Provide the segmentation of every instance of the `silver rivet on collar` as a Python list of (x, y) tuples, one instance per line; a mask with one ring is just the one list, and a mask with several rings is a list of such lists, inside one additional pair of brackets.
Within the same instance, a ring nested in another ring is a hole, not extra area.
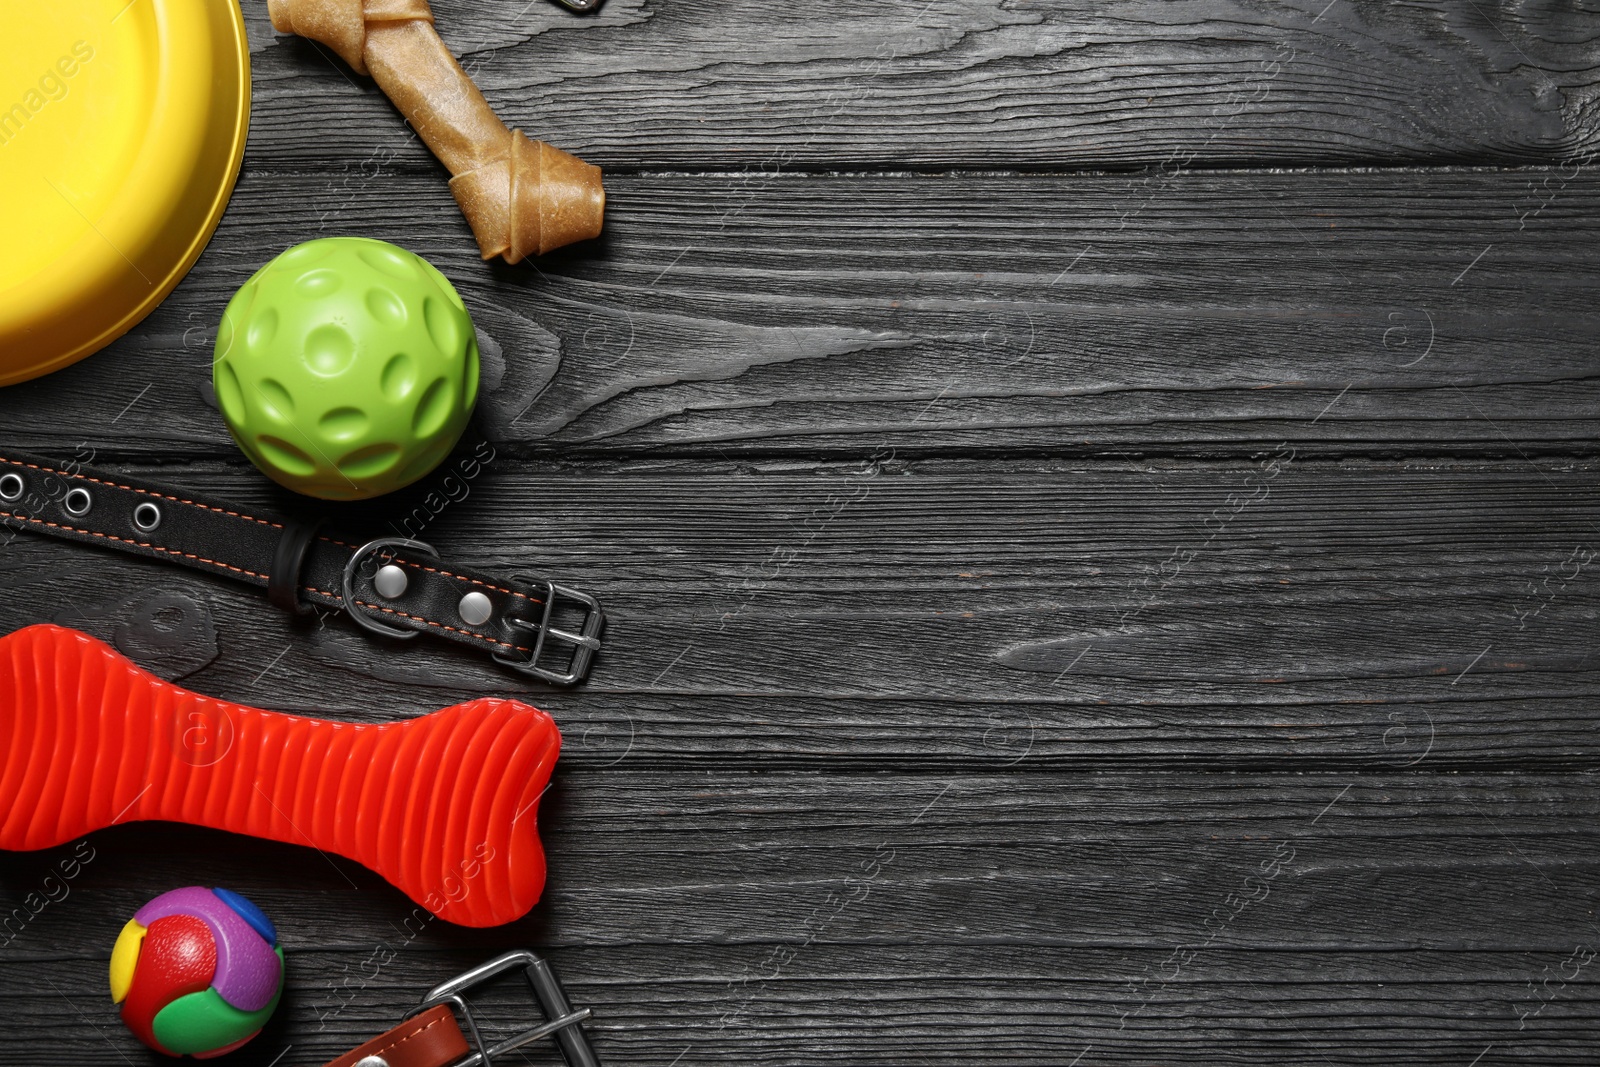
[(390, 1067), (389, 1062), (381, 1056), (371, 1055), (363, 1058), (356, 1063), (353, 1067)]
[(88, 490), (80, 486), (69, 490), (64, 499), (64, 507), (69, 514), (75, 517), (80, 517), (89, 513), (92, 507), (93, 501), (92, 497)]
[(468, 593), (461, 598), (458, 607), (458, 612), (462, 620), (469, 625), (480, 625), (488, 621), (492, 614), (492, 604), (488, 597), (483, 593), (475, 591)]
[(21, 476), (13, 471), (0, 476), (0, 501), (13, 502), (21, 498), (25, 489), (25, 483)]
[(405, 594), (409, 584), (409, 580), (404, 569), (394, 564), (388, 564), (379, 569), (374, 579), (374, 586), (379, 595), (391, 601)]

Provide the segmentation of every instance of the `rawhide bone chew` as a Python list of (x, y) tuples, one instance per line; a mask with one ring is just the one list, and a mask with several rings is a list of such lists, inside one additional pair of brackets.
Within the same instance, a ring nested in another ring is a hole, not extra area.
[(326, 44), (359, 73), (370, 74), (454, 177), (449, 184), (475, 235), (484, 260), (501, 254), (509, 264), (601, 233), (605, 197), (599, 169), (545, 143), (506, 128), (436, 32), (427, 0), (268, 0), (273, 27)]
[(512, 700), (481, 698), (410, 720), (376, 725), (338, 723), (266, 711), (200, 696), (152, 676), (103, 643), (79, 631), (39, 624), (0, 638), (0, 849), (33, 850), (60, 844), (101, 828), (145, 819), (182, 822), (306, 846), (354, 860), (372, 869), (441, 919), (468, 926), (492, 926), (518, 919), (534, 905), (544, 884), (545, 864), (536, 826), (536, 806), (559, 754), (560, 734), (548, 714)]

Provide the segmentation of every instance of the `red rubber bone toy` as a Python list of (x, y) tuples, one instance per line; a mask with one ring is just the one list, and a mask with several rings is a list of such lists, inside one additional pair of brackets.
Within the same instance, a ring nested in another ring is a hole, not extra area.
[(335, 852), (373, 869), (426, 909), (449, 922), (478, 927), (503, 924), (523, 916), (540, 896), (546, 868), (536, 826), (536, 806), (559, 754), (560, 734), (548, 714), (513, 700), (481, 698), (411, 720), (377, 725), (345, 724), (265, 711), (198, 695), (154, 677), (86, 633), (38, 624), (0, 638), (0, 849), (31, 850), (58, 845), (100, 828), (140, 820), (169, 820), (220, 829)]

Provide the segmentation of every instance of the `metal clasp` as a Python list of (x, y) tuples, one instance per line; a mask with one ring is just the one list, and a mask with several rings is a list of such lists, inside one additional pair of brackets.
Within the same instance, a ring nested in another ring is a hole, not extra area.
[[(533, 649), (528, 659), (522, 660), (498, 653), (494, 657), (497, 661), (521, 672), (558, 685), (573, 685), (586, 675), (593, 656), (601, 647), (599, 634), (604, 624), (604, 614), (597, 600), (588, 594), (558, 585), (549, 580), (515, 576), (514, 581), (531, 586), (543, 586), (546, 591), (542, 620), (536, 624), (512, 617), (506, 618), (510, 627), (536, 632)], [(585, 615), (578, 634), (555, 629), (551, 625), (557, 600), (562, 598), (577, 602), (585, 608)], [(572, 655), (566, 673), (539, 667), (539, 662), (548, 638), (572, 647)]]
[(402, 640), (409, 640), (418, 636), (418, 631), (405, 630), (379, 622), (366, 616), (359, 608), (354, 588), (355, 578), (361, 564), (368, 555), (383, 549), (409, 549), (423, 553), (437, 561), (439, 554), (430, 544), (406, 538), (380, 538), (368, 542), (356, 550), (347, 563), (342, 573), (341, 598), (346, 611), (352, 619), (362, 627), (374, 633)]
[[(419, 1006), (407, 1014), (406, 1019), (441, 1004), (450, 1004), (465, 1024), (465, 1031), (476, 1050), (450, 1067), (492, 1067), (496, 1058), (546, 1037), (553, 1037), (569, 1067), (599, 1067), (599, 1061), (580, 1023), (592, 1016), (589, 1008), (574, 1009), (553, 971), (543, 959), (530, 951), (518, 949), (446, 981), (428, 992)], [(486, 1044), (463, 993), (517, 967), (523, 969), (546, 1021), (492, 1046)]]

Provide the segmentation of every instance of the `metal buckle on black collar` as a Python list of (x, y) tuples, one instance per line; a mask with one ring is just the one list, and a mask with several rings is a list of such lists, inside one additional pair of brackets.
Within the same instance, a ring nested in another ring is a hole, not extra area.
[[(516, 575), (511, 578), (514, 584), (542, 594), (528, 598), (543, 603), (542, 616), (537, 623), (507, 614), (504, 622), (514, 630), (528, 631), (534, 635), (532, 653), (525, 659), (495, 652), (492, 659), (517, 671), (556, 685), (569, 686), (581, 681), (587, 674), (594, 655), (602, 647), (599, 636), (604, 624), (604, 613), (595, 597), (545, 579)], [(355, 592), (355, 579), (362, 564), (372, 554), (387, 550), (410, 550), (438, 560), (439, 554), (430, 544), (405, 538), (380, 538), (361, 545), (344, 566), (340, 595), (345, 610), (355, 622), (371, 632), (400, 639), (414, 638), (417, 633), (380, 622), (362, 611)], [(577, 633), (557, 629), (552, 625), (556, 606), (559, 600), (573, 601), (582, 606), (585, 615)], [(565, 671), (539, 666), (547, 644), (552, 639), (559, 644), (571, 646), (572, 654)]]
[[(586, 676), (593, 654), (601, 648), (599, 635), (604, 623), (604, 615), (597, 600), (588, 594), (559, 585), (549, 580), (515, 576), (513, 580), (524, 585), (544, 588), (542, 620), (536, 624), (512, 617), (507, 620), (512, 627), (536, 633), (532, 654), (525, 661), (502, 654), (495, 654), (496, 661), (519, 671), (558, 685), (571, 685)], [(552, 628), (552, 623), (555, 606), (560, 598), (578, 602), (586, 611), (578, 634)], [(573, 648), (567, 672), (559, 672), (538, 666), (548, 638)]]
[(401, 640), (408, 640), (417, 637), (419, 632), (406, 630), (391, 626), (368, 617), (361, 611), (354, 589), (355, 578), (361, 565), (368, 555), (383, 549), (409, 549), (423, 554), (435, 560), (439, 560), (439, 553), (429, 544), (408, 538), (380, 538), (368, 542), (356, 550), (344, 568), (340, 593), (344, 609), (353, 621), (371, 632)]
[[(574, 1009), (554, 973), (544, 960), (530, 951), (518, 950), (506, 954), (446, 981), (428, 992), (419, 1006), (405, 1015), (408, 1019), (439, 1004), (450, 1004), (464, 1024), (463, 1030), (476, 1050), (450, 1067), (493, 1067), (496, 1058), (544, 1038), (553, 1037), (569, 1067), (599, 1067), (599, 1061), (581, 1024), (592, 1015), (588, 1008)], [(492, 1046), (486, 1044), (464, 996), (465, 992), (516, 968), (522, 968), (544, 1017), (544, 1022), (520, 1032)]]

